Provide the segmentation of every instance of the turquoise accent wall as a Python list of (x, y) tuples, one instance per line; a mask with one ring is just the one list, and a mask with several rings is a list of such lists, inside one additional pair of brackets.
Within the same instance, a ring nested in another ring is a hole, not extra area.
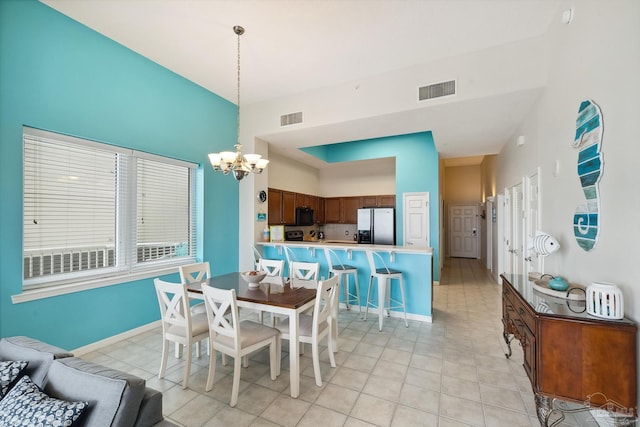
[[(433, 266), (439, 266), (439, 222), (440, 212), (438, 207), (439, 203), (439, 165), (438, 154), (430, 131), (410, 134), (356, 141), (305, 148), (304, 151), (330, 163), (390, 157), (396, 157), (396, 241), (398, 245), (403, 245), (403, 231), (402, 220), (403, 216), (402, 194), (408, 192), (430, 192), (430, 245), (433, 249)], [(439, 280), (439, 268), (434, 270), (434, 280)]]
[[(207, 162), (207, 153), (231, 148), (236, 140), (236, 106), (37, 1), (32, 0), (0, 1), (0, 201), (0, 336), (28, 335), (68, 349), (76, 348), (160, 319), (152, 278), (19, 304), (11, 303), (11, 296), (22, 292), (22, 130), (24, 125), (200, 163)], [(203, 235), (202, 258), (211, 262), (213, 274), (221, 274), (238, 269), (238, 244), (236, 238), (239, 225), (238, 204), (239, 196), (238, 185), (234, 180), (215, 173), (207, 165), (200, 171)], [(176, 273), (166, 279), (179, 280)]]

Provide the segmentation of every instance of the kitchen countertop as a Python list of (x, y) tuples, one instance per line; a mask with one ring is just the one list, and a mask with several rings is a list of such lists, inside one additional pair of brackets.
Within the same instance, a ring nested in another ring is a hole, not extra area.
[(256, 242), (257, 245), (268, 246), (284, 246), (310, 248), (320, 248), (324, 247), (358, 251), (363, 251), (370, 249), (382, 252), (408, 253), (421, 254), (432, 254), (434, 250), (430, 247), (398, 246), (390, 245), (382, 245), (360, 244), (352, 240), (328, 239), (323, 240), (311, 241), (293, 241), (271, 242)]

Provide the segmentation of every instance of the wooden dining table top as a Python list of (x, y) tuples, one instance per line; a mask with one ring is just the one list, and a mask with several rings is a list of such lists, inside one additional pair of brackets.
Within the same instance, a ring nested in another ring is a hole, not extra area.
[(289, 278), (277, 276), (267, 276), (260, 282), (256, 286), (252, 286), (243, 279), (241, 273), (236, 272), (226, 274), (217, 276), (201, 281), (192, 283), (187, 286), (188, 292), (198, 293), (202, 294), (202, 284), (206, 284), (220, 289), (235, 290), (237, 300), (276, 306), (285, 308), (296, 309), (315, 299), (316, 295), (316, 289), (315, 282), (301, 281), (294, 281), (293, 286)]

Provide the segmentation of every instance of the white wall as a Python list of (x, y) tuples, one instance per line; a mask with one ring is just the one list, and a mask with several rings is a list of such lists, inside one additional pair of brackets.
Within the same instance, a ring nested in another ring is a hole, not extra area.
[[(551, 26), (547, 38), (549, 61), (548, 83), (541, 97), (524, 122), (514, 134), (513, 142), (506, 145), (498, 157), (498, 191), (516, 182), (540, 165), (541, 171), (541, 228), (557, 237), (561, 245), (560, 251), (545, 259), (545, 272), (565, 276), (571, 281), (587, 285), (594, 281), (610, 282), (620, 286), (624, 294), (626, 315), (636, 321), (640, 321), (640, 285), (638, 271), (640, 224), (637, 219), (640, 209), (640, 198), (637, 160), (640, 156), (640, 78), (640, 3), (636, 0), (585, 0), (578, 2), (566, 1)], [(572, 148), (578, 107), (583, 99), (593, 99), (602, 110), (604, 131), (602, 146), (604, 169), (600, 183), (601, 206), (599, 242), (592, 251), (586, 252), (578, 246), (573, 235), (572, 222), (575, 209), (584, 199), (576, 172), (577, 149)], [(574, 7), (574, 21), (569, 25), (560, 24), (560, 13), (569, 7)], [(517, 148), (515, 141), (517, 135), (525, 135), (525, 145)], [(556, 159), (561, 167), (556, 177), (552, 172)]]

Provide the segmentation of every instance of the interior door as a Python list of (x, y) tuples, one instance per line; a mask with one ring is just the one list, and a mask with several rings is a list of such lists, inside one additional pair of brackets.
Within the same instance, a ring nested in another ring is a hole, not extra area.
[(512, 213), (511, 200), (511, 190), (505, 188), (504, 192), (502, 208), (503, 215), (501, 215), (502, 219), (503, 243), (503, 252), (504, 272), (510, 275), (513, 271), (513, 258), (512, 237), (513, 230), (511, 224), (512, 219), (511, 217)]
[(429, 193), (403, 193), (403, 214), (404, 218), (403, 225), (403, 239), (404, 245), (419, 247), (426, 247), (430, 246), (429, 219)]
[(512, 211), (511, 220), (513, 231), (511, 236), (512, 242), (511, 246), (513, 251), (512, 256), (512, 264), (513, 268), (512, 273), (518, 275), (523, 274), (524, 270), (524, 208), (523, 204), (524, 200), (523, 193), (523, 187), (522, 182), (512, 187), (511, 192)]
[(449, 226), (450, 240), (450, 257), (477, 258), (477, 245), (478, 239), (477, 216), (477, 205), (451, 205), (449, 209), (450, 227)]
[(524, 219), (525, 225), (525, 237), (524, 246), (525, 250), (524, 259), (524, 265), (525, 269), (524, 274), (527, 274), (532, 271), (542, 272), (542, 258), (535, 255), (529, 248), (533, 247), (533, 240), (537, 232), (540, 228), (540, 200), (539, 191), (540, 187), (539, 180), (539, 172), (537, 170), (525, 178), (525, 193), (526, 197), (525, 210), (526, 214)]

